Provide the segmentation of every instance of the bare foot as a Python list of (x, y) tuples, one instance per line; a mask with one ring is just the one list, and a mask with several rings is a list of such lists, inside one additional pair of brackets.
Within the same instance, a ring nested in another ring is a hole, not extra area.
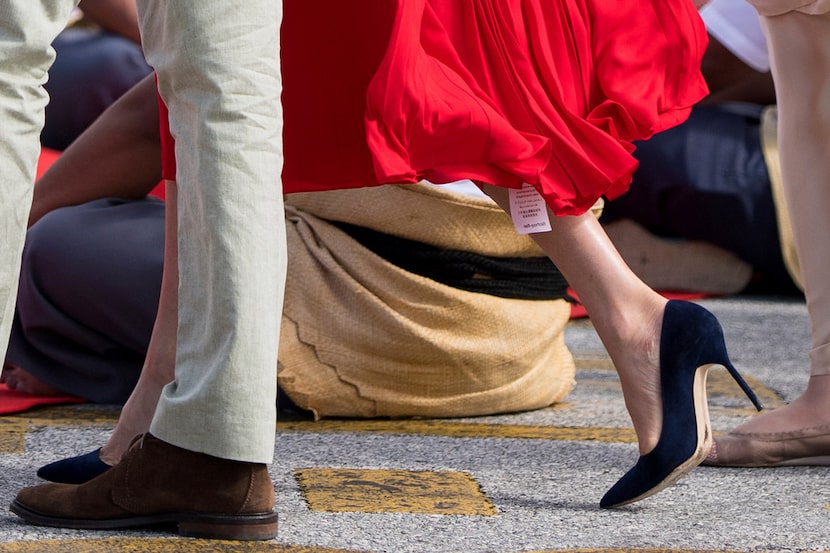
[(23, 369), (5, 361), (0, 379), (0, 382), (5, 383), (9, 389), (20, 392), (43, 396), (53, 396), (58, 397), (71, 395), (64, 391), (48, 384), (42, 381)]

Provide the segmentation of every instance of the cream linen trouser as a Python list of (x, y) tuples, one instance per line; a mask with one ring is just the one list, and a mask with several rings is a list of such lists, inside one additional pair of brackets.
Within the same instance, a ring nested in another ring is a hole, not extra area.
[(176, 144), (178, 197), (179, 311), (175, 381), (164, 389), (150, 430), (155, 436), (180, 447), (227, 459), (263, 463), (271, 462), (275, 447), (277, 350), (286, 270), (286, 242), (281, 189), (282, 149), (281, 83), (279, 61), (279, 30), (282, 14), (282, 0), (180, 0), (172, 1), (138, 0), (143, 44), (148, 61), (157, 71), (160, 93), (169, 110), (170, 125)]
[(47, 103), (47, 95), (42, 86), (55, 54), (49, 45), (66, 24), (72, 9), (77, 3), (73, 0), (4, 0), (0, 5), (0, 132), (2, 136), (0, 142), (0, 285), (0, 352), (5, 356), (16, 299), (21, 257), (31, 200), (37, 160), (40, 149), (39, 137), (43, 125), (44, 109)]
[(811, 375), (830, 374), (830, 0), (749, 0), (759, 11), (767, 36), (778, 101), (779, 147), (783, 182), (803, 278), (812, 334), (812, 348), (810, 352)]

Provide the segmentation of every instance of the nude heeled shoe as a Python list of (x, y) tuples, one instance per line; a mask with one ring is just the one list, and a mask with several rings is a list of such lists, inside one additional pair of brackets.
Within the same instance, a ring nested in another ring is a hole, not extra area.
[(721, 325), (711, 313), (699, 305), (681, 301), (669, 301), (665, 307), (660, 344), (660, 369), (663, 418), (660, 437), (654, 449), (639, 458), (638, 462), (605, 494), (600, 503), (603, 508), (620, 507), (646, 498), (664, 489), (699, 465), (710, 451), (712, 437), (706, 395), (706, 378), (709, 367), (720, 365), (726, 368), (759, 411), (762, 407), (755, 395), (728, 359)]
[(734, 431), (716, 438), (707, 457), (702, 464), (711, 466), (730, 467), (772, 467), (795, 466), (830, 466), (830, 424), (793, 431), (783, 432), (755, 432), (747, 433)]

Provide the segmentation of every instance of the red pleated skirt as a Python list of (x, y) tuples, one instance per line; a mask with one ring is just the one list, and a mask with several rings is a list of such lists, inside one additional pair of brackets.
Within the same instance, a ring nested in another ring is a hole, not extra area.
[(425, 179), (438, 183), (467, 179), (515, 188), (525, 182), (534, 185), (557, 215), (582, 214), (602, 196), (612, 199), (626, 191), (636, 166), (632, 143), (682, 122), (707, 91), (699, 67), (707, 42), (705, 29), (691, 0), (353, 0), (344, 1), (284, 0), (281, 53), (284, 115), (284, 185), (286, 193), (414, 182)]

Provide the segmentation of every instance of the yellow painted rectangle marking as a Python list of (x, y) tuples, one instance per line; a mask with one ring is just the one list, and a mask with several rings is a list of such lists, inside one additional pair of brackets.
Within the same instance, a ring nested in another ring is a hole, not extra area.
[(310, 509), (329, 512), (404, 513), (493, 516), (497, 513), (494, 505), (484, 494), (472, 476), (463, 472), (352, 469), (344, 468), (307, 468), (295, 470), (295, 476)]

